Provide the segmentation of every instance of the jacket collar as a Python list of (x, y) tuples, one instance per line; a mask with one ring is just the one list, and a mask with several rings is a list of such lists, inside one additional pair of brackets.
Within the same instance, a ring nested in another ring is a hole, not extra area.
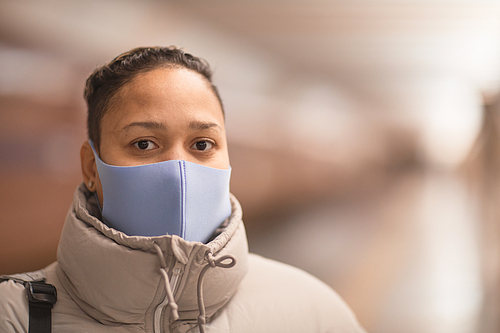
[(241, 216), (241, 207), (235, 198), (231, 196), (232, 212), (227, 227), (212, 241), (207, 244), (186, 241), (178, 236), (167, 235), (155, 237), (128, 236), (123, 233), (108, 227), (97, 218), (95, 199), (83, 184), (75, 191), (73, 203), (68, 213), (62, 232), (57, 254), (59, 266), (57, 273), (64, 287), (73, 300), (90, 316), (104, 324), (115, 324), (119, 323), (143, 325), (155, 325), (155, 318), (161, 317), (162, 325), (169, 324), (173, 321), (168, 310), (160, 310), (166, 295), (165, 277), (159, 272), (162, 265), (169, 276), (166, 281), (170, 283), (181, 320), (196, 320), (199, 314), (197, 295), (197, 285), (202, 269), (208, 265), (209, 257), (219, 258), (225, 255), (230, 255), (236, 259), (236, 265), (230, 269), (216, 268), (208, 269), (203, 280), (204, 301), (207, 318), (213, 316), (233, 296), (246, 273), (248, 249), (245, 232)]

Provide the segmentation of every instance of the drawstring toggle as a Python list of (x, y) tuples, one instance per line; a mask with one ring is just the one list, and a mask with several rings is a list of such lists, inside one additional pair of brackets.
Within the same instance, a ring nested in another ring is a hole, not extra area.
[[(203, 293), (203, 282), (204, 276), (208, 269), (217, 267), (226, 268), (230, 268), (236, 265), (236, 259), (231, 255), (225, 255), (215, 259), (211, 252), (207, 252), (207, 259), (208, 263), (202, 270), (199, 276), (198, 280), (197, 289), (198, 303), (199, 311), (198, 322), (200, 333), (205, 333), (204, 326), (206, 323), (206, 312), (204, 304)], [(224, 263), (227, 259), (231, 262)]]

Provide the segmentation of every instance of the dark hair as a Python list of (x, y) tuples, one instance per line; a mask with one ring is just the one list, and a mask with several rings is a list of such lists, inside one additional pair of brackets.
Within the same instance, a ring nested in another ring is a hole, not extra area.
[(88, 138), (93, 141), (95, 147), (99, 150), (100, 144), (100, 129), (101, 121), (111, 103), (113, 98), (119, 89), (139, 74), (154, 70), (161, 67), (172, 68), (180, 67), (192, 70), (204, 76), (209, 82), (214, 93), (219, 101), (224, 114), (222, 102), (217, 89), (212, 82), (212, 72), (209, 65), (205, 60), (193, 56), (176, 47), (141, 47), (133, 49), (118, 56), (109, 63), (95, 70), (87, 79), (84, 94), (87, 105), (87, 124)]

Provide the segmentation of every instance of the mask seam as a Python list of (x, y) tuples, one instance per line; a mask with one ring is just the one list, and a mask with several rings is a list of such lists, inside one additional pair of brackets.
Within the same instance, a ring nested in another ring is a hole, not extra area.
[(182, 197), (181, 204), (181, 225), (180, 236), (183, 238), (187, 237), (186, 236), (186, 196), (187, 188), (186, 184), (187, 180), (185, 166), (185, 162), (183, 161), (179, 161), (181, 182), (181, 199)]

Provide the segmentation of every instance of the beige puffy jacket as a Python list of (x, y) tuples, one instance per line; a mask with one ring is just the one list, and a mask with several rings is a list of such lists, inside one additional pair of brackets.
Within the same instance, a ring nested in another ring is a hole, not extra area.
[[(129, 236), (108, 227), (99, 220), (94, 198), (82, 184), (75, 193), (73, 204), (68, 213), (60, 240), (56, 262), (34, 274), (45, 275), (47, 282), (57, 287), (58, 299), (52, 311), (52, 332), (200, 332), (269, 332), (328, 332), (359, 333), (364, 332), (343, 300), (330, 288), (312, 276), (296, 268), (248, 253), (246, 237), (239, 202), (232, 196), (232, 213), (227, 226), (215, 239), (207, 244), (186, 241), (176, 236), (145, 237)], [(12, 280), (0, 283), (0, 332), (28, 332), (29, 313), (26, 292), (23, 285)], [(200, 313), (206, 320), (206, 324), (199, 322)]]

